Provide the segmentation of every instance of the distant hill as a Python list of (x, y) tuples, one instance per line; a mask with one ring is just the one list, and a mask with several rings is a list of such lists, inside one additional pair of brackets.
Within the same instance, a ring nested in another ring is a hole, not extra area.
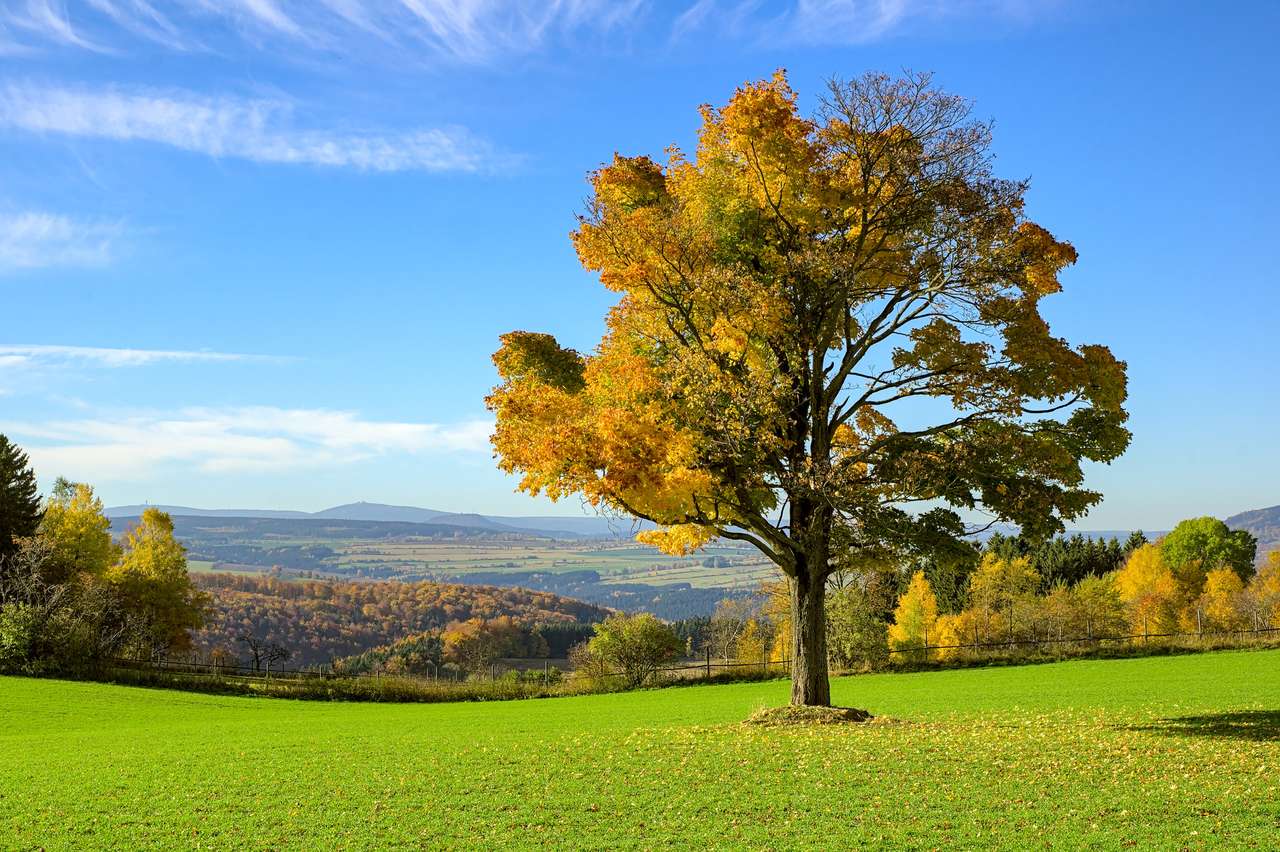
[(362, 521), (389, 521), (413, 523), (432, 523), (438, 516), (450, 514), (444, 511), (426, 508), (361, 502), (340, 505), (310, 514), (309, 517)]
[(1229, 528), (1247, 530), (1257, 538), (1259, 543), (1258, 552), (1260, 560), (1266, 553), (1280, 548), (1280, 505), (1248, 511), (1224, 519)]
[(308, 512), (285, 510), (225, 509), (202, 509), (184, 506), (161, 504), (136, 504), (105, 508), (105, 514), (108, 519), (138, 517), (148, 508), (155, 508), (174, 516), (197, 517), (275, 518), (281, 519), (294, 518), (309, 518), (313, 515)]
[(147, 508), (158, 508), (176, 517), (295, 519), (309, 519), (388, 523), (441, 525), (472, 530), (485, 530), (497, 533), (528, 534), (566, 538), (629, 538), (637, 529), (650, 528), (651, 524), (635, 525), (629, 521), (606, 517), (585, 515), (573, 517), (535, 516), (488, 516), (475, 513), (460, 513), (428, 508), (364, 502), (353, 502), (312, 513), (286, 510), (231, 509), (202, 509), (184, 506), (135, 504), (108, 508), (105, 514), (111, 519), (137, 518)]

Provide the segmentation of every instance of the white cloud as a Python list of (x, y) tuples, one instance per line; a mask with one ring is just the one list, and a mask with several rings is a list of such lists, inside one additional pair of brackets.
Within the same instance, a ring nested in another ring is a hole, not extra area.
[(96, 90), (12, 83), (0, 91), (0, 125), (27, 131), (99, 139), (148, 141), (215, 157), (231, 157), (270, 163), (302, 163), (382, 172), (411, 170), (474, 172), (499, 165), (500, 158), (485, 144), (458, 127), (389, 132), (332, 131), (294, 127), (291, 104), (281, 100), (206, 97), (183, 91), (125, 91), (112, 88)]
[(889, 37), (911, 26), (944, 26), (958, 19), (1029, 22), (1064, 0), (704, 0), (171, 0), (163, 5), (150, 0), (25, 0), (0, 13), (0, 38), (6, 20), (12, 32), (10, 52), (46, 45), (123, 53), (145, 43), (181, 51), (197, 49), (230, 53), (240, 46), (293, 59), (339, 56), (366, 61), (400, 60), (418, 63), (493, 64), (532, 54), (575, 37), (596, 40), (622, 29), (627, 38), (648, 25), (678, 41), (700, 33), (770, 44), (858, 44)]
[(61, 215), (42, 212), (28, 211), (14, 214), (0, 214), (0, 274), (18, 270), (65, 266), (82, 267), (102, 266), (112, 261), (117, 254), (124, 229), (120, 223), (93, 222), (77, 220)]
[(377, 456), (396, 454), (487, 452), (492, 423), (484, 420), (447, 424), (367, 420), (355, 412), (326, 409), (288, 409), (262, 406), (219, 409), (192, 408), (170, 413), (139, 413), (120, 416), (46, 422), (0, 421), (0, 431), (23, 443), (41, 477), (62, 476), (96, 482), (143, 479), (164, 467), (206, 473), (263, 472), (318, 468), (346, 464)]
[(697, 0), (675, 19), (672, 26), (672, 39), (677, 40), (700, 31), (715, 30), (774, 44), (783, 43), (812, 45), (861, 44), (890, 37), (912, 26), (936, 26), (963, 20), (1030, 22), (1044, 11), (1061, 5), (1061, 0), (797, 0), (784, 4), (768, 4), (753, 0)]
[(367, 42), (420, 58), (476, 63), (532, 52), (543, 46), (551, 34), (586, 30), (604, 32), (632, 18), (647, 4), (641, 0), (180, 0), (163, 5), (163, 13), (149, 0), (27, 0), (0, 11), (0, 22), (27, 34), (33, 42), (103, 50), (102, 44), (121, 44), (123, 35), (182, 51), (218, 35), (216, 29), (264, 48), (277, 41), (327, 52), (356, 52)]
[(168, 362), (190, 363), (195, 362), (224, 362), (278, 360), (274, 357), (199, 350), (159, 350), (36, 344), (0, 344), (0, 368), (43, 365), (78, 364), (109, 368), (136, 367)]

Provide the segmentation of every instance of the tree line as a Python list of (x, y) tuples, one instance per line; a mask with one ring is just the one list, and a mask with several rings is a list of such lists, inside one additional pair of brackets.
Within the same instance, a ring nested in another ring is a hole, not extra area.
[(185, 548), (174, 537), (172, 520), (166, 513), (149, 508), (119, 542), (112, 539), (102, 505), (90, 485), (58, 479), (44, 500), (38, 494), (35, 475), (24, 452), (0, 434), (0, 671), (34, 674), (50, 671), (75, 671), (120, 654), (150, 659), (191, 647), (191, 631), (201, 625), (209, 598), (190, 581)]
[[(923, 563), (851, 563), (830, 578), (826, 598), (826, 640), (829, 662), (838, 669), (855, 670), (894, 661), (952, 660), (973, 652), (959, 646), (1003, 646), (1010, 655), (1044, 641), (1185, 633), (1206, 634), (1280, 626), (1280, 551), (1272, 552), (1260, 568), (1255, 567), (1257, 542), (1249, 532), (1229, 529), (1222, 521), (1208, 517), (1185, 520), (1155, 543), (1137, 531), (1124, 542), (1075, 536), (1037, 542), (1020, 536), (994, 534), (987, 541)], [(790, 643), (790, 608), (784, 583), (766, 584), (756, 597), (722, 600), (712, 617), (678, 622), (673, 626), (689, 650), (728, 660), (786, 659)]]

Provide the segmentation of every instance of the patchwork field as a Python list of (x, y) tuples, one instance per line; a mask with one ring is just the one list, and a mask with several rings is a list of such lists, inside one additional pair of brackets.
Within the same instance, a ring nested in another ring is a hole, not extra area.
[[(710, 614), (723, 597), (756, 591), (762, 582), (778, 578), (777, 569), (752, 548), (720, 542), (689, 558), (674, 557), (634, 542), (620, 529), (617, 538), (568, 538), (431, 524), (389, 522), (176, 515), (175, 535), (187, 546), (191, 571), (275, 575), (285, 579), (309, 578), (422, 581), (520, 587), (553, 593), (627, 611), (648, 611), (670, 620)], [(117, 516), (114, 528), (119, 535), (134, 519)]]
[(664, 845), (766, 848), (1096, 847), (1276, 849), (1280, 841), (1280, 650), (843, 678), (832, 686), (837, 703), (868, 708), (880, 718), (868, 725), (807, 729), (747, 729), (738, 723), (757, 707), (785, 702), (785, 682), (677, 688), (598, 696), (487, 704), (360, 705), (217, 697), (69, 682), (0, 678), (0, 847), (134, 847), (367, 848), (391, 846), (659, 847)]
[(339, 547), (338, 565), (342, 573), (377, 573), (389, 568), (408, 574), (428, 573), (439, 578), (461, 577), (480, 572), (502, 574), (541, 572), (556, 574), (583, 571), (598, 571), (603, 583), (640, 583), (657, 586), (687, 583), (696, 588), (757, 588), (762, 579), (775, 576), (777, 570), (753, 549), (731, 546), (713, 546), (691, 558), (672, 557), (648, 547), (627, 543), (612, 544), (539, 541), (514, 543), (492, 542), (465, 544), (411, 541), (353, 542)]

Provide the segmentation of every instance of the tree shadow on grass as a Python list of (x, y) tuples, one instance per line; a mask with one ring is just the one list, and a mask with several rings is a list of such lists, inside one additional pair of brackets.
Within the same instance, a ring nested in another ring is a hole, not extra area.
[(1150, 724), (1127, 726), (1127, 730), (1151, 732), (1171, 736), (1195, 736), (1256, 741), (1280, 741), (1280, 710), (1250, 710), (1186, 716), (1158, 720)]

